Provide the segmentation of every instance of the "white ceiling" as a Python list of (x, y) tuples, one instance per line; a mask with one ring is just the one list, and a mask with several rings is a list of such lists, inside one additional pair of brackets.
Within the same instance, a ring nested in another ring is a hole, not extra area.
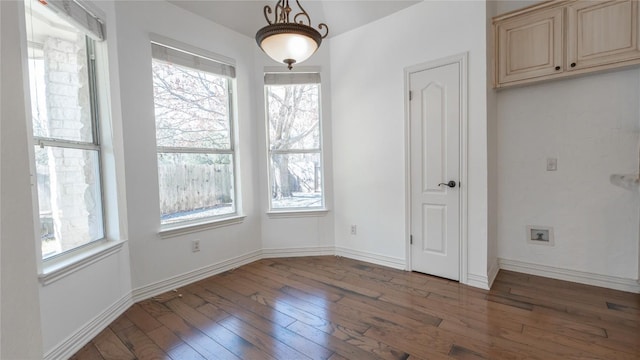
[[(391, 14), (422, 1), (395, 0), (391, 1), (369, 0), (342, 1), (332, 0), (301, 0), (300, 2), (310, 17), (312, 27), (317, 29), (318, 23), (326, 23), (329, 28), (329, 38), (366, 24)], [(265, 4), (274, 7), (276, 0), (264, 1), (240, 0), (230, 1), (208, 0), (168, 0), (173, 4), (186, 10), (202, 16), (250, 37), (254, 37), (257, 30), (267, 25), (263, 11)], [(290, 5), (293, 9), (292, 13), (297, 13), (298, 9), (295, 0), (290, 0)]]

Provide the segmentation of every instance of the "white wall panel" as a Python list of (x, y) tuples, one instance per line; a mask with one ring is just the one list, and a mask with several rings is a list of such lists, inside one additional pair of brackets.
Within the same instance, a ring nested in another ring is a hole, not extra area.
[[(406, 258), (405, 246), (409, 236), (406, 232), (405, 175), (404, 95), (403, 70), (406, 67), (469, 51), (468, 161), (468, 193), (469, 273), (481, 276), (487, 276), (487, 139), (486, 34), (486, 6), (484, 2), (472, 1), (425, 1), (383, 19), (330, 39), (331, 62), (335, 204), (335, 234), (336, 246), (366, 253), (375, 253), (398, 258)], [(349, 232), (350, 224), (358, 224), (358, 236), (352, 236)]]

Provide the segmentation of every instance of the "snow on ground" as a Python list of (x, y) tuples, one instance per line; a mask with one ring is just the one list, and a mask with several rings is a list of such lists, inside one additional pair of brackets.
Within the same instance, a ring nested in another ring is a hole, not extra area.
[[(222, 204), (214, 207), (175, 213), (162, 216), (162, 220), (163, 224), (172, 224), (184, 221), (196, 220), (198, 219), (218, 216), (232, 213), (234, 210), (231, 204)], [(280, 199), (274, 199), (272, 202), (272, 208), (276, 210), (289, 209), (289, 208), (300, 209), (317, 208), (322, 207), (322, 197), (321, 193), (293, 193), (293, 196)]]
[(322, 207), (322, 193), (293, 193), (293, 196), (285, 198), (272, 200), (272, 209), (295, 208), (313, 208)]

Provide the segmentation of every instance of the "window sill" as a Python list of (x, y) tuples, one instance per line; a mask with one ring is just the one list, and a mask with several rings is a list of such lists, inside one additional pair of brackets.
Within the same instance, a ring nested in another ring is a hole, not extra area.
[(159, 236), (162, 238), (169, 238), (187, 234), (221, 227), (243, 223), (246, 216), (244, 215), (240, 215), (236, 216), (217, 220), (198, 223), (183, 224), (163, 227), (159, 232)]
[(44, 264), (43, 271), (38, 277), (41, 284), (45, 286), (50, 284), (67, 276), (111, 255), (120, 251), (125, 241), (109, 241), (105, 244), (94, 248), (88, 251), (57, 261), (53, 261), (49, 264)]
[(269, 218), (288, 218), (311, 217), (319, 217), (326, 216), (330, 210), (327, 209), (319, 209), (315, 210), (292, 210), (272, 211), (268, 211), (267, 214)]

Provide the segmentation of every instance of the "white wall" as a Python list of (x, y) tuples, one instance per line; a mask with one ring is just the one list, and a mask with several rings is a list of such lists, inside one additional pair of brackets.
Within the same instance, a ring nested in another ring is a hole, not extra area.
[[(261, 249), (259, 219), (255, 216), (258, 185), (254, 152), (257, 135), (252, 129), (254, 107), (251, 88), (253, 76), (253, 42), (248, 38), (163, 2), (98, 2), (93, 4), (106, 20), (110, 79), (113, 146), (106, 150), (109, 155), (108, 163), (119, 171), (126, 169), (125, 183), (118, 184), (119, 179), (107, 179), (105, 186), (119, 191), (107, 201), (125, 203), (128, 207), (119, 209), (120, 219), (116, 217), (108, 226), (113, 235), (129, 242), (118, 252), (53, 283), (40, 287), (40, 294), (27, 294), (30, 286), (37, 290), (35, 243), (24, 239), (32, 239), (34, 234), (26, 150), (28, 142), (24, 110), (15, 99), (2, 100), (15, 106), (3, 106), (3, 118), (15, 119), (15, 122), (3, 122), (3, 146), (10, 146), (11, 162), (3, 157), (2, 167), (11, 166), (10, 178), (3, 180), (3, 205), (11, 206), (11, 212), (3, 211), (3, 224), (7, 214), (20, 218), (10, 220), (15, 227), (2, 226), (3, 276), (11, 276), (11, 281), (3, 281), (3, 325), (11, 327), (11, 331), (3, 331), (3, 355), (17, 350), (24, 351), (23, 356), (12, 356), (7, 358), (30, 358), (30, 354), (41, 354), (42, 342), (47, 353), (66, 343), (82, 329), (129, 296), (132, 289), (142, 288), (164, 280)], [(238, 114), (240, 179), (243, 197), (242, 206), (247, 217), (243, 224), (202, 232), (195, 235), (163, 239), (158, 238), (159, 221), (158, 197), (150, 58), (149, 31), (236, 59), (237, 63)], [(10, 62), (3, 51), (3, 84), (16, 84), (21, 74), (19, 61), (25, 61), (27, 55), (14, 52), (20, 45), (16, 29), (25, 30), (16, 23), (22, 16), (11, 14), (12, 20), (3, 21), (3, 44), (12, 49), (16, 61)], [(190, 238), (200, 238), (202, 251), (195, 254), (190, 252)], [(2, 6), (23, 6), (19, 3), (2, 2)], [(20, 97), (23, 92), (13, 89), (10, 93)], [(40, 322), (38, 305), (42, 311), (42, 327)], [(126, 182), (128, 196), (122, 191)], [(10, 74), (16, 79), (5, 78), (5, 74)], [(37, 334), (25, 334), (35, 329)], [(26, 167), (23, 175), (19, 167)], [(12, 271), (4, 271), (7, 265)], [(26, 192), (19, 191), (26, 186)]]
[[(639, 206), (640, 200), (639, 193), (614, 186), (609, 181), (609, 175), (614, 174), (638, 173), (638, 145), (640, 141), (640, 115), (638, 105), (640, 93), (640, 70), (630, 69), (515, 88), (498, 91), (498, 211), (499, 217), (498, 240), (499, 257), (503, 259), (634, 280), (638, 277)], [(551, 226), (555, 229), (555, 247), (528, 244), (525, 240), (526, 225)], [(501, 13), (530, 4), (521, 2), (499, 2), (497, 10)], [(558, 171), (546, 172), (547, 157), (558, 157)]]
[(499, 193), (497, 177), (498, 161), (497, 135), (498, 131), (497, 110), (497, 93), (493, 88), (493, 56), (494, 44), (492, 28), (492, 17), (497, 15), (497, 5), (495, 1), (486, 1), (487, 13), (486, 31), (487, 45), (486, 49), (487, 63), (486, 83), (487, 89), (487, 150), (488, 154), (487, 158), (488, 176), (488, 238), (487, 261), (489, 283), (492, 283), (499, 270), (498, 261), (498, 202), (497, 198)]
[[(257, 176), (256, 147), (258, 133), (254, 131), (256, 120), (254, 115), (253, 68), (254, 41), (246, 37), (165, 2), (153, 2), (143, 1), (121, 2), (115, 3), (117, 22), (117, 40), (124, 134), (126, 185), (128, 194), (129, 236), (133, 290), (138, 289), (230, 259), (257, 251), (261, 248), (259, 218), (256, 213), (259, 195)], [(158, 236), (160, 221), (154, 115), (151, 66), (150, 32), (199, 48), (234, 59), (237, 71), (237, 132), (239, 137), (238, 156), (243, 213), (247, 215), (244, 223), (186, 235), (163, 239)], [(201, 252), (191, 253), (191, 239), (201, 239)]]
[[(264, 66), (277, 66), (257, 50), (254, 40), (164, 2), (97, 2), (107, 21), (114, 129), (118, 152), (123, 150), (126, 192), (118, 201), (125, 202), (119, 237), (128, 241), (121, 251), (37, 291), (34, 244), (24, 240), (33, 236), (27, 162), (23, 107), (7, 96), (5, 76), (19, 77), (17, 59), (6, 57), (5, 48), (17, 48), (16, 22), (10, 2), (2, 1), (2, 124), (1, 133), (2, 239), (1, 252), (2, 329), (1, 358), (22, 350), (20, 358), (36, 358), (43, 342), (46, 353), (132, 291), (153, 287), (175, 277), (265, 249), (273, 256), (325, 251), (335, 245), (341, 253), (403, 267), (406, 261), (404, 97), (404, 67), (469, 51), (468, 235), (469, 239), (468, 273), (485, 280), (497, 257), (627, 278), (638, 278), (639, 194), (609, 185), (609, 174), (638, 172), (640, 70), (627, 70), (500, 91), (497, 95), (488, 89), (487, 34), (477, 30), (486, 28), (488, 16), (522, 6), (523, 2), (490, 4), (477, 1), (424, 2), (363, 27), (330, 39), (311, 60), (301, 65), (322, 67), (326, 195), (329, 214), (321, 217), (268, 218), (268, 196), (262, 79)], [(166, 239), (160, 239), (155, 142), (149, 33), (154, 33), (235, 59), (237, 70), (240, 185), (245, 223)], [(556, 247), (550, 248), (528, 246), (524, 240), (525, 224), (555, 226)], [(559, 170), (554, 173), (544, 172), (545, 158), (557, 155)], [(190, 252), (190, 240), (201, 239), (201, 252)], [(350, 224), (358, 224), (358, 235), (349, 235)], [(22, 118), (21, 122), (7, 122), (6, 118)]]
[(255, 158), (258, 164), (259, 181), (258, 181), (260, 212), (262, 247), (267, 257), (321, 254), (333, 254), (334, 238), (333, 194), (332, 137), (330, 54), (329, 40), (325, 39), (316, 54), (306, 61), (298, 65), (294, 65), (294, 69), (308, 69), (319, 70), (322, 82), (321, 87), (322, 144), (324, 156), (323, 160), (325, 205), (329, 212), (319, 215), (308, 216), (294, 215), (290, 217), (274, 216), (268, 215), (270, 190), (268, 184), (268, 159), (266, 141), (266, 128), (264, 96), (264, 75), (265, 69), (276, 69), (286, 71), (286, 65), (277, 63), (264, 54), (257, 46), (253, 44), (255, 60), (255, 75), (254, 92), (256, 108), (254, 128), (257, 138), (257, 150)]
[[(2, 353), (2, 296), (2, 287), (1, 285), (2, 267), (0, 263), (0, 356)], [(0, 188), (1, 190), (2, 178), (2, 158), (0, 155)], [(2, 221), (3, 223), (1, 205), (0, 207), (0, 235), (2, 232)], [(2, 107), (2, 86), (0, 86), (0, 110)], [(2, 57), (0, 56), (0, 79), (2, 78)], [(0, 149), (2, 144), (2, 130), (0, 126)], [(2, 246), (1, 235), (0, 237), (0, 260), (1, 258), (2, 250)], [(1, 45), (3, 41), (0, 35), (0, 55), (3, 51)], [(2, 17), (2, 6), (0, 6), (0, 20)], [(2, 204), (2, 193), (0, 190), (0, 204)], [(2, 119), (2, 115), (0, 111), (0, 123), (1, 125)]]
[(0, 51), (2, 58), (0, 70), (1, 102), (0, 156), (1, 168), (1, 223), (0, 266), (2, 299), (0, 304), (1, 324), (1, 347), (0, 359), (37, 359), (42, 357), (42, 337), (40, 331), (40, 314), (37, 276), (35, 231), (31, 197), (28, 147), (26, 142), (27, 136), (26, 104), (23, 90), (27, 85), (27, 73), (21, 70), (26, 61), (26, 36), (24, 32), (24, 12), (22, 2), (10, 1), (1, 1), (0, 6)]
[[(499, 215), (499, 258), (631, 279), (637, 278), (639, 196), (637, 192), (614, 186), (609, 182), (609, 175), (616, 173), (625, 174), (638, 172), (639, 115), (637, 103), (640, 89), (638, 70), (633, 69), (500, 91), (498, 98), (498, 157)], [(550, 226), (554, 228), (556, 242), (554, 247), (528, 244), (525, 240), (526, 225)], [(558, 158), (558, 171), (546, 172), (546, 160), (549, 156)]]
[[(486, 35), (486, 3), (477, 1), (437, 2), (425, 1), (378, 21), (331, 39), (331, 51), (335, 211), (335, 239), (337, 247), (403, 267), (406, 261), (405, 253), (408, 236), (406, 232), (405, 193), (404, 84), (403, 69), (409, 66), (469, 51), (468, 162), (468, 232), (469, 246), (468, 273), (486, 281), (487, 269), (487, 138)], [(358, 235), (352, 236), (349, 232), (350, 223), (358, 225)]]
[[(126, 243), (121, 250), (64, 278), (40, 287), (40, 306), (42, 317), (42, 338), (45, 355), (66, 341), (70, 341), (70, 337), (115, 304), (127, 300), (131, 291), (131, 286), (128, 248)], [(103, 123), (103, 128), (108, 134), (103, 135), (103, 160), (105, 200), (107, 204), (107, 226), (108, 236), (113, 240), (126, 240), (126, 210), (124, 206), (126, 199), (126, 192), (122, 183), (123, 159), (121, 139), (122, 135), (122, 115), (120, 109), (116, 41), (115, 11), (111, 2), (88, 3), (106, 22), (107, 42), (99, 44), (100, 65), (108, 64), (108, 68), (98, 69), (101, 79), (108, 78), (110, 94), (101, 93), (101, 97), (108, 100), (111, 108), (102, 110), (109, 114), (112, 121)], [(26, 137), (19, 140), (26, 144)], [(107, 77), (105, 73), (110, 73), (112, 77)]]

